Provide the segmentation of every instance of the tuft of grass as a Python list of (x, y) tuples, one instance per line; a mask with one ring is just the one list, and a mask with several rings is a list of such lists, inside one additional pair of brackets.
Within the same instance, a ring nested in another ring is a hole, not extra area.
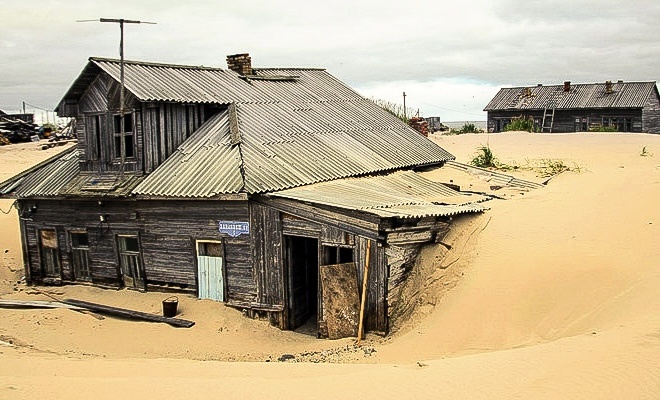
[(407, 124), (411, 116), (415, 115), (415, 111), (411, 108), (395, 103), (380, 99), (374, 99), (370, 99), (377, 105)]
[(563, 160), (543, 159), (538, 162), (539, 163), (533, 164), (529, 163), (525, 169), (528, 169), (536, 172), (538, 176), (543, 177), (549, 177), (557, 175), (564, 172), (581, 172), (581, 167), (576, 164), (572, 166), (566, 165)]
[(641, 151), (640, 152), (640, 156), (645, 157), (653, 156), (653, 154), (647, 150), (646, 146), (643, 146)]

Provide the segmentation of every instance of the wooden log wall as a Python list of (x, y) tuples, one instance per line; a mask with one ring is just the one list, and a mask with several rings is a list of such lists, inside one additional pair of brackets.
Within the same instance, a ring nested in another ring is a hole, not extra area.
[[(601, 125), (603, 118), (631, 118), (633, 127), (628, 131), (637, 132), (642, 132), (642, 113), (641, 109), (614, 109), (596, 110), (586, 109), (584, 110), (556, 110), (552, 132), (554, 133), (571, 132), (576, 132), (576, 119), (587, 118), (592, 126)], [(543, 119), (543, 110), (527, 111), (529, 110), (519, 111), (489, 111), (487, 124), (489, 132), (502, 132), (506, 122), (514, 118), (523, 117), (531, 117), (536, 121), (540, 129)]]
[[(20, 201), (22, 226), (26, 231), (29, 271), (33, 281), (38, 282), (43, 280), (38, 234), (39, 229), (57, 229), (62, 270), (62, 281), (72, 281), (71, 260), (71, 250), (68, 235), (69, 230), (83, 230), (88, 232), (90, 264), (93, 284), (120, 286), (116, 239), (117, 235), (137, 235), (140, 243), (148, 288), (165, 285), (183, 289), (196, 290), (196, 240), (215, 240), (224, 242), (227, 286), (226, 301), (229, 305), (244, 306), (254, 303), (256, 299), (256, 288), (251, 255), (250, 239), (248, 235), (232, 238), (218, 231), (218, 220), (247, 221), (248, 215), (247, 201), (125, 201), (104, 199), (101, 206), (97, 200), (89, 201)], [(34, 213), (28, 211), (32, 205), (38, 207)], [(100, 214), (105, 217), (106, 223), (100, 223)]]

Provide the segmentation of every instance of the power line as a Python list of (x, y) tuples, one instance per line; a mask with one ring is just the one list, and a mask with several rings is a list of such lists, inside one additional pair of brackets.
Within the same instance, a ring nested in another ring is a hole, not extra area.
[(441, 109), (448, 111), (450, 111), (464, 114), (471, 115), (479, 116), (483, 116), (483, 114), (479, 114), (462, 111), (451, 109), (439, 106), (432, 104), (421, 102), (423, 104)]

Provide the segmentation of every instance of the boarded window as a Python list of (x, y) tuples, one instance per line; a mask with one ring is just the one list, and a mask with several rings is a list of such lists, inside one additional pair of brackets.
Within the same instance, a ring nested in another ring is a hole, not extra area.
[(42, 268), (45, 276), (50, 277), (60, 277), (61, 270), (59, 253), (56, 230), (41, 230), (40, 233), (41, 255), (42, 261)]
[(219, 257), (223, 257), (222, 243), (214, 242), (198, 242), (198, 255), (201, 256)]
[(101, 130), (102, 124), (100, 115), (93, 115), (87, 117), (87, 122), (86, 126), (87, 132), (87, 136), (90, 138), (88, 142), (90, 146), (94, 146), (94, 149), (90, 149), (89, 153), (92, 159), (99, 160), (102, 158), (101, 153), (102, 144), (101, 143)]

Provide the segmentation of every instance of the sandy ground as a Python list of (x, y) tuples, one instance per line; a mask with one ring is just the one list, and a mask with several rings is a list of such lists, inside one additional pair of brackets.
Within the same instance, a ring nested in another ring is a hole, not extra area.
[[(418, 267), (432, 277), (418, 298), (419, 307), (413, 317), (386, 339), (370, 334), (359, 349), (352, 340), (318, 340), (304, 333), (284, 332), (218, 303), (179, 294), (180, 317), (197, 322), (190, 330), (165, 325), (96, 317), (67, 310), (0, 310), (0, 398), (182, 398), (207, 398), (214, 393), (227, 398), (488, 398), (611, 398), (660, 399), (660, 229), (660, 136), (639, 134), (540, 134), (510, 133), (432, 137), (437, 143), (467, 163), (479, 145), (488, 144), (499, 161), (520, 167), (517, 176), (542, 180), (524, 167), (558, 160), (573, 170), (554, 177), (544, 189), (529, 191), (500, 191), (501, 200), (487, 202), (491, 209), (479, 218), (457, 220), (458, 227), (448, 239), (455, 245), (448, 253), (438, 245), (424, 250)], [(69, 297), (158, 313), (167, 294), (106, 290), (85, 286), (53, 288), (23, 286), (17, 217), (14, 209), (9, 215), (0, 214), (0, 298), (34, 300)], [(0, 147), (0, 181), (61, 149), (41, 151), (32, 144)], [(2, 212), (9, 210), (12, 200), (1, 200)], [(466, 181), (465, 187), (482, 190), (477, 182)]]

